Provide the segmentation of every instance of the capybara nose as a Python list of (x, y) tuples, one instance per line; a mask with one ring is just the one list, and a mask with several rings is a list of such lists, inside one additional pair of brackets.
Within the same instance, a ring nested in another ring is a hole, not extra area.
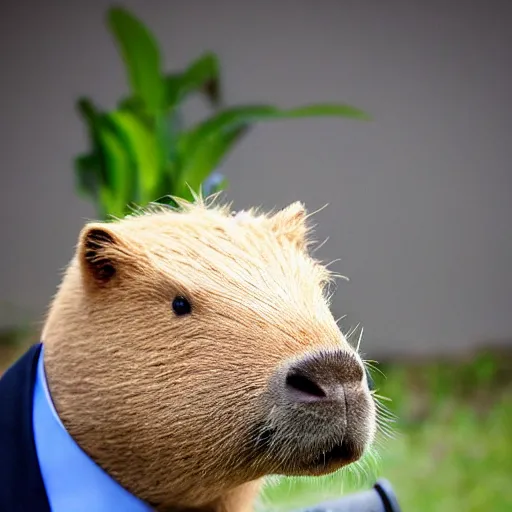
[(350, 352), (340, 351), (316, 353), (304, 356), (300, 359), (293, 362), (288, 369), (285, 378), (285, 389), (289, 400), (302, 403), (327, 401), (331, 402), (344, 400), (345, 387), (360, 387), (364, 376), (364, 369), (359, 361)]

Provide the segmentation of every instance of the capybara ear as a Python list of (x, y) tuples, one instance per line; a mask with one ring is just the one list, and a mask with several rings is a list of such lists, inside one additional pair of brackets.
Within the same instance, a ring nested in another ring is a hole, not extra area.
[(296, 201), (285, 208), (277, 212), (269, 218), (273, 231), (279, 236), (287, 240), (300, 249), (306, 249), (307, 245), (307, 237), (308, 227), (306, 222), (307, 214), (304, 204), (300, 201)]
[(83, 230), (80, 236), (79, 247), (79, 256), (81, 265), (85, 275), (89, 277), (98, 284), (105, 284), (111, 281), (116, 275), (120, 262), (121, 251), (119, 251), (121, 242), (110, 227), (104, 224), (97, 223), (87, 225)]

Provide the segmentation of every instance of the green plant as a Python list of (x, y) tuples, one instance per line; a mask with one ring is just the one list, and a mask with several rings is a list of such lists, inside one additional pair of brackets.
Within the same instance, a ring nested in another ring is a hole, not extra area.
[[(199, 192), (205, 196), (223, 189), (227, 186), (226, 178), (217, 172), (218, 166), (254, 123), (265, 120), (300, 118), (314, 116), (334, 116), (357, 119), (367, 119), (367, 115), (359, 109), (343, 104), (317, 104), (288, 109), (280, 109), (271, 105), (244, 105), (225, 107), (221, 99), (221, 82), (219, 58), (213, 53), (205, 53), (179, 72), (165, 73), (162, 69), (161, 54), (155, 37), (141, 21), (125, 9), (114, 6), (108, 13), (108, 25), (116, 41), (125, 64), (131, 93), (120, 100), (113, 111), (103, 111), (88, 98), (79, 98), (78, 109), (87, 126), (90, 142), (90, 151), (77, 157), (75, 161), (77, 187), (80, 194), (94, 202), (101, 218), (121, 217), (128, 213), (132, 205), (141, 206), (173, 196), (191, 199)], [(193, 126), (185, 126), (182, 116), (182, 103), (194, 94), (204, 95), (213, 110), (212, 115)]]

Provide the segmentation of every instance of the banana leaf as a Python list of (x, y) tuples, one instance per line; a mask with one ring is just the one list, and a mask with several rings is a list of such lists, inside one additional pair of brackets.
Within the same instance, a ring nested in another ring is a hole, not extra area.
[(204, 141), (186, 156), (180, 179), (180, 186), (177, 194), (186, 199), (192, 200), (193, 196), (191, 191), (198, 193), (203, 182), (223, 161), (227, 154), (246, 132), (248, 127), (242, 126), (238, 126), (234, 128), (213, 134)]
[(246, 126), (261, 121), (269, 121), (273, 120), (316, 117), (340, 117), (361, 120), (366, 120), (370, 117), (363, 111), (349, 105), (337, 104), (314, 104), (290, 109), (283, 109), (270, 105), (247, 105), (227, 108), (209, 118), (183, 134), (179, 142), (179, 151), (185, 154), (200, 144), (211, 135), (226, 129), (230, 130), (238, 126)]
[(149, 111), (153, 113), (161, 111), (164, 107), (165, 95), (165, 89), (161, 65), (161, 55), (156, 41), (152, 33), (135, 17), (128, 10), (118, 7), (109, 10), (108, 17), (108, 26), (115, 37), (126, 66), (129, 81), (134, 96), (139, 97), (144, 103)]

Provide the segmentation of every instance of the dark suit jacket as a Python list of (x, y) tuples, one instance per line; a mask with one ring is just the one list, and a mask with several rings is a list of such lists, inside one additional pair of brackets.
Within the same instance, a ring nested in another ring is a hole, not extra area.
[(42, 345), (38, 344), (32, 347), (16, 362), (10, 367), (0, 380), (0, 512), (51, 512), (39, 466), (33, 434), (32, 419), (33, 396), (38, 358)]

